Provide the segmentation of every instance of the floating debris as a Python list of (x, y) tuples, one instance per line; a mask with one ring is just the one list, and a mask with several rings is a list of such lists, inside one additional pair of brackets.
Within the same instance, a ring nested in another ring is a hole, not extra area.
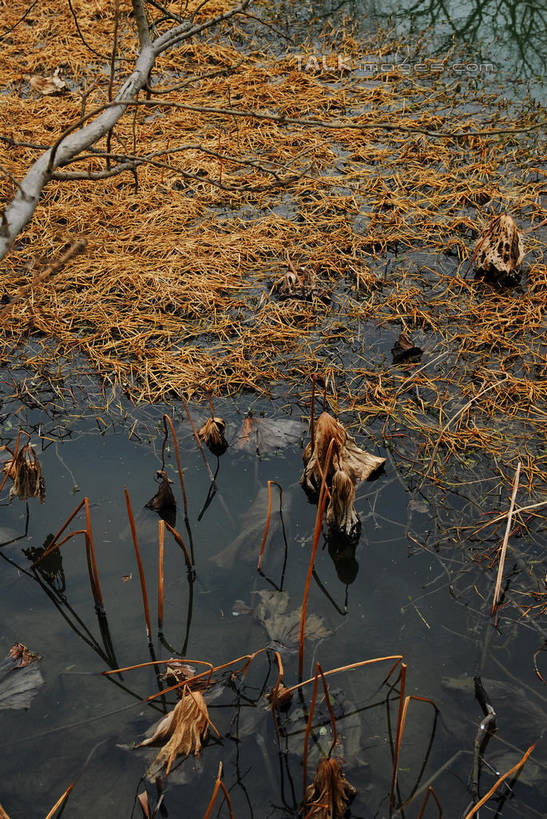
[[(289, 602), (289, 596), (287, 592), (281, 592), (265, 590), (255, 592), (259, 597), (259, 602), (254, 613), (256, 618), (266, 630), (272, 647), (291, 651), (298, 647), (301, 618), (301, 607), (288, 612)], [(305, 638), (316, 640), (331, 636), (332, 632), (324, 623), (322, 617), (311, 613), (306, 620)]]
[(406, 333), (402, 332), (397, 340), (391, 350), (394, 365), (411, 359), (419, 360), (423, 352), (423, 350), (418, 346), (416, 346)]
[(290, 446), (299, 444), (306, 431), (306, 423), (289, 419), (274, 419), (249, 416), (246, 417), (233, 445), (235, 450), (261, 454), (270, 454)]

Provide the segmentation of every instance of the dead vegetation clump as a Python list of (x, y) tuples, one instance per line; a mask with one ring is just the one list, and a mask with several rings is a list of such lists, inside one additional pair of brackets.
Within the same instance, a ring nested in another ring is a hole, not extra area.
[(186, 688), (175, 708), (164, 717), (156, 727), (152, 735), (135, 747), (141, 747), (163, 742), (165, 743), (148, 769), (147, 776), (153, 778), (158, 774), (165, 764), (165, 775), (167, 777), (177, 756), (198, 755), (201, 749), (203, 740), (207, 734), (209, 722), (207, 706), (202, 694), (198, 691), (191, 691)]
[(23, 446), (3, 465), (2, 470), (13, 482), (9, 494), (10, 498), (16, 497), (25, 501), (36, 496), (42, 504), (45, 499), (45, 483), (38, 458), (32, 444), (29, 442)]
[(333, 758), (325, 758), (319, 762), (313, 783), (308, 786), (306, 798), (307, 817), (315, 819), (341, 819), (345, 816), (349, 801), (356, 795), (356, 789), (346, 779), (339, 762)]
[[(367, 82), (347, 82), (335, 68), (304, 70), (314, 44), (303, 44), (301, 66), (293, 53), (267, 54), (253, 28), (242, 18), (231, 22), (246, 50), (207, 32), (159, 56), (150, 81), (150, 98), (128, 108), (111, 136), (59, 171), (44, 192), (34, 218), (6, 258), (0, 296), (11, 300), (43, 259), (54, 260), (68, 233), (87, 239), (87, 248), (50, 281), (44, 280), (12, 305), (3, 326), (3, 357), (43, 374), (54, 360), (86, 359), (110, 386), (141, 402), (249, 390), (268, 394), (272, 384), (284, 380), (294, 392), (326, 366), (347, 385), (345, 406), (360, 426), (378, 419), (405, 428), (416, 442), (419, 469), (426, 465), (440, 435), (449, 455), (476, 448), (497, 460), (503, 450), (509, 473), (519, 457), (523, 418), (530, 438), (539, 430), (545, 387), (537, 375), (544, 363), (540, 342), (547, 278), (537, 226), (546, 217), (540, 200), (544, 182), (531, 164), (540, 153), (541, 109), (533, 104), (506, 108), (502, 98), (459, 77), (466, 110), (453, 108), (450, 76), (434, 69), (417, 83), (397, 69), (371, 74)], [(35, 158), (86, 111), (102, 106), (131, 69), (138, 44), (130, 4), (120, 3), (116, 67), (111, 80), (101, 69), (111, 52), (115, 9), (101, 0), (92, 7), (76, 2), (79, 33), (67, 5), (52, 11), (38, 4), (25, 19), (26, 3), (16, 0), (2, 9), (6, 35), (0, 58), (5, 128), (0, 138), (0, 195), (5, 203)], [(365, 338), (393, 330), (394, 325), (411, 339), (417, 330), (429, 335), (419, 363), (408, 357), (408, 371), (392, 367)], [(465, 277), (478, 238), (488, 218), (501, 226), (515, 219), (526, 234), (526, 257), (511, 228), (501, 230), (496, 245), (478, 252), (479, 269), (503, 270), (495, 288)], [(326, 65), (335, 66), (337, 53), (357, 58), (364, 48), (347, 27), (322, 41)], [(29, 78), (38, 74), (67, 83), (62, 94), (44, 96), (33, 90)], [(229, 0), (215, 0), (198, 11), (200, 21), (233, 7)], [(395, 51), (384, 35), (367, 43), (379, 58)], [(505, 288), (506, 270), (520, 267), (520, 292)], [(152, 7), (147, 10), (160, 34), (173, 23)], [(534, 453), (523, 459), (523, 473), (542, 475)], [(271, 289), (272, 274), (285, 267), (277, 292)], [(461, 401), (470, 408), (445, 428)], [(63, 43), (61, 71), (59, 67), (59, 37)]]

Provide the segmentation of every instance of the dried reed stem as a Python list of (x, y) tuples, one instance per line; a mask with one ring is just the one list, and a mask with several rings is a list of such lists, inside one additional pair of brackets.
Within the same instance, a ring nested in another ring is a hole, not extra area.
[(183, 551), (187, 568), (189, 571), (193, 571), (193, 565), (186, 547), (182, 538), (178, 532), (166, 521), (164, 521), (165, 525), (174, 537), (176, 541)]
[(52, 819), (57, 810), (65, 801), (68, 797), (76, 782), (72, 782), (68, 787), (48, 813), (45, 819)]
[(500, 777), (488, 792), (472, 809), (465, 817), (465, 819), (471, 819), (478, 811), (490, 798), (501, 784), (508, 778), (514, 774), (516, 774), (525, 763), (537, 744), (535, 743), (530, 746), (516, 765), (515, 765)]
[(331, 439), (325, 460), (325, 470), (321, 485), (318, 503), (312, 547), (309, 564), (302, 605), (299, 639), (299, 662), (298, 671), (299, 681), (302, 680), (303, 672), (304, 650), (305, 628), (309, 591), (317, 548), (321, 532), (322, 522), (326, 504), (327, 497), (326, 492), (326, 479), (331, 461), (334, 439)]
[(104, 609), (103, 601), (98, 571), (95, 554), (93, 535), (92, 530), (88, 498), (85, 496), (84, 501), (86, 517), (86, 550), (90, 554), (93, 579), (93, 584), (92, 584), (95, 601), (97, 608)]
[(223, 766), (222, 767), (222, 762), (220, 762), (217, 776), (213, 792), (205, 814), (203, 819), (209, 819), (212, 810), (219, 791), (221, 788), (225, 796), (230, 817), (230, 819), (234, 819), (231, 802), (228, 792), (221, 779)]
[(180, 483), (184, 506), (185, 516), (186, 520), (188, 517), (188, 507), (183, 475), (181, 464), (177, 439), (173, 423), (169, 415), (164, 414), (163, 419), (164, 427), (167, 432), (166, 423), (169, 424), (172, 436), (175, 452)]
[(164, 607), (164, 548), (165, 526), (164, 522), (161, 518), (158, 522), (158, 628), (160, 635), (163, 631)]
[(503, 573), (506, 554), (511, 527), (512, 519), (519, 482), (521, 467), (521, 463), (519, 460), (514, 477), (512, 492), (505, 533), (500, 553), (498, 570), (497, 574), (491, 611), (491, 617), (495, 614), (498, 605)]
[(150, 615), (145, 575), (141, 559), (134, 519), (129, 494), (126, 487), (124, 491), (128, 516), (131, 530), (132, 538), (138, 566), (140, 581), (143, 604), (145, 618), (147, 634), (149, 645), (152, 641), (152, 633), (150, 619)]

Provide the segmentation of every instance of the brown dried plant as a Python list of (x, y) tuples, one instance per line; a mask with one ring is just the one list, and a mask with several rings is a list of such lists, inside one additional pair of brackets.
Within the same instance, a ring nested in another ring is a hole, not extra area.
[(301, 481), (304, 488), (311, 494), (316, 494), (321, 483), (327, 451), (332, 440), (332, 456), (326, 477), (329, 483), (335, 472), (343, 470), (350, 479), (354, 485), (368, 478), (385, 463), (385, 459), (366, 452), (358, 447), (354, 438), (347, 433), (342, 424), (327, 412), (323, 412), (318, 418), (314, 428), (312, 440), (306, 447), (303, 454), (303, 458), (305, 466)]
[(479, 238), (474, 252), (476, 273), (494, 281), (503, 281), (517, 274), (525, 254), (521, 235), (512, 217), (507, 214), (501, 214), (490, 221), (488, 225)]
[(324, 758), (319, 762), (313, 783), (308, 786), (306, 797), (306, 807), (310, 809), (306, 814), (306, 819), (342, 819), (345, 814), (349, 800), (356, 794), (356, 789), (346, 780), (339, 762), (332, 758)]
[(151, 764), (147, 772), (147, 777), (155, 776), (165, 764), (165, 775), (168, 775), (177, 756), (199, 755), (202, 745), (202, 741), (206, 736), (209, 724), (208, 709), (202, 694), (198, 691), (191, 691), (186, 687), (177, 705), (160, 721), (151, 737), (148, 738), (135, 747), (143, 747), (167, 740)]
[(340, 469), (333, 476), (331, 488), (331, 495), (326, 514), (327, 526), (330, 534), (342, 534), (351, 539), (359, 530), (360, 522), (354, 505), (355, 495), (355, 487), (350, 477), (344, 470)]
[(10, 498), (17, 497), (24, 501), (37, 496), (42, 504), (45, 499), (45, 483), (38, 458), (30, 441), (24, 446), (3, 465), (2, 469), (13, 482), (10, 492)]
[(220, 456), (226, 451), (228, 444), (224, 436), (225, 428), (225, 423), (221, 417), (214, 417), (205, 422), (198, 431), (198, 438), (205, 443), (211, 452), (215, 455)]

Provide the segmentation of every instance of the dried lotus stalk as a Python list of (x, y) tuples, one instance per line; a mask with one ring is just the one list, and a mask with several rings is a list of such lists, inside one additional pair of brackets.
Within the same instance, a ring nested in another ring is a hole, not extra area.
[(201, 441), (203, 441), (214, 455), (220, 456), (226, 451), (228, 444), (224, 436), (225, 428), (225, 424), (222, 418), (218, 417), (214, 417), (206, 421), (198, 431), (198, 435)]

